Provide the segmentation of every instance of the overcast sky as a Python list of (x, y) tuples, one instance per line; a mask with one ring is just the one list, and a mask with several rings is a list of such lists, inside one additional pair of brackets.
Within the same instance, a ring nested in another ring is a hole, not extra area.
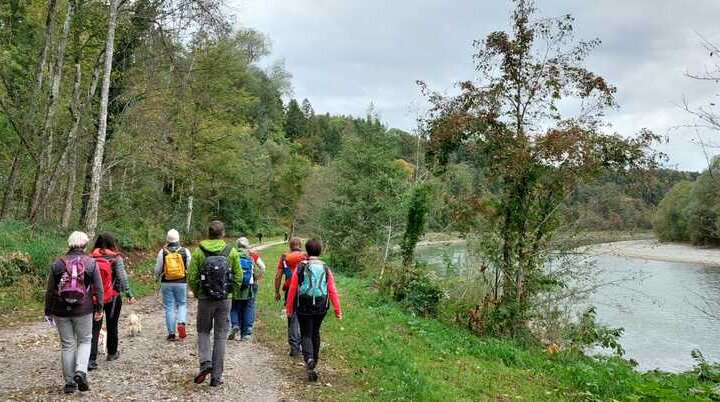
[[(389, 126), (411, 131), (416, 127), (416, 119), (427, 107), (415, 83), (422, 79), (433, 89), (451, 92), (456, 81), (474, 78), (472, 41), (486, 36), (489, 32), (508, 29), (511, 1), (497, 0), (228, 0), (239, 25), (255, 28), (269, 36), (274, 47), (269, 61), (284, 59), (288, 70), (293, 76), (294, 96), (299, 99), (308, 98), (317, 113), (364, 115), (371, 103)], [(604, 42), (587, 61), (587, 66), (617, 86), (620, 109), (609, 114), (607, 119), (614, 131), (629, 135), (646, 126), (662, 135), (670, 134), (670, 143), (659, 147), (670, 156), (669, 165), (682, 169), (700, 170), (707, 166), (702, 148), (690, 142), (697, 137), (695, 130), (671, 128), (691, 123), (692, 119), (677, 106), (685, 97), (692, 104), (707, 104), (716, 98), (720, 85), (690, 80), (683, 75), (687, 71), (702, 71), (710, 61), (697, 33), (720, 44), (720, 0), (538, 0), (539, 16), (547, 17), (570, 13), (575, 16), (577, 37), (584, 39), (599, 38)]]

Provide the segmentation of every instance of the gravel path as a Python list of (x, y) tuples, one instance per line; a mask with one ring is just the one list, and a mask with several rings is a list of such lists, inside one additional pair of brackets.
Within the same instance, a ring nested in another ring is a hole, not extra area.
[[(120, 327), (120, 359), (107, 363), (105, 353), (98, 356), (99, 369), (89, 373), (90, 391), (67, 396), (62, 393), (63, 380), (60, 359), (59, 338), (56, 329), (50, 327), (43, 321), (12, 329), (0, 330), (0, 371), (3, 375), (0, 384), (0, 401), (11, 400), (53, 401), (57, 400), (112, 401), (170, 401), (174, 400), (191, 401), (241, 400), (246, 401), (272, 401), (289, 400), (282, 394), (296, 379), (286, 379), (283, 373), (275, 368), (287, 363), (287, 356), (277, 356), (268, 349), (255, 342), (228, 341), (225, 360), (224, 385), (214, 388), (208, 386), (209, 381), (202, 385), (195, 385), (192, 380), (198, 368), (197, 355), (197, 339), (194, 325), (197, 301), (191, 298), (188, 303), (188, 337), (184, 341), (172, 342), (165, 341), (164, 309), (157, 296), (141, 299), (137, 305), (123, 305)], [(142, 334), (132, 338), (127, 327), (127, 316), (132, 312), (139, 314), (142, 324)], [(258, 320), (255, 327), (263, 331), (262, 321)]]

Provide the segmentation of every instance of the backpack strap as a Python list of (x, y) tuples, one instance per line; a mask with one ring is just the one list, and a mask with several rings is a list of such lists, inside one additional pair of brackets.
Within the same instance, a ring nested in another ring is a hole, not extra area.
[(232, 252), (233, 247), (230, 245), (226, 245), (226, 246), (221, 255), (225, 257), (226, 258), (228, 258), (230, 253)]

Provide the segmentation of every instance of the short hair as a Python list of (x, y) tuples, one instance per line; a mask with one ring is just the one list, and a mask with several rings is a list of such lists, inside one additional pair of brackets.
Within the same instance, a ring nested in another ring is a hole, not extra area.
[(179, 242), (180, 238), (180, 236), (179, 232), (175, 229), (170, 229), (167, 233), (166, 239), (168, 243), (174, 243)]
[(292, 237), (289, 241), (289, 246), (292, 251), (297, 251), (301, 250), (302, 246), (301, 245), (301, 239), (298, 237)]
[(108, 249), (113, 251), (117, 251), (116, 241), (115, 240), (111, 233), (106, 232), (99, 234), (95, 242), (94, 249)]
[(320, 240), (315, 238), (312, 238), (305, 243), (305, 248), (308, 255), (309, 256), (314, 257), (318, 257), (321, 255), (322, 249), (322, 244)]
[(248, 238), (243, 236), (244, 237), (240, 237), (237, 241), (237, 246), (240, 248), (245, 248), (245, 249), (249, 248), (250, 245), (249, 240)]
[(68, 244), (69, 248), (73, 249), (84, 248), (89, 242), (89, 238), (87, 234), (83, 232), (79, 231), (73, 231), (68, 238)]
[(210, 222), (208, 229), (208, 235), (210, 239), (218, 239), (222, 238), (225, 233), (225, 230), (224, 225), (221, 221), (217, 220), (215, 220)]

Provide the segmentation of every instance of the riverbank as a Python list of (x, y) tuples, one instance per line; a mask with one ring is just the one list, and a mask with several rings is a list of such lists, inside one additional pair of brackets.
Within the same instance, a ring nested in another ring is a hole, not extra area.
[(642, 259), (660, 261), (694, 264), (709, 266), (720, 266), (720, 249), (704, 248), (695, 247), (690, 245), (678, 243), (663, 243), (656, 240), (632, 240), (630, 241), (624, 241), (608, 243), (604, 243), (580, 247), (575, 250), (581, 253), (592, 255), (608, 255)]

